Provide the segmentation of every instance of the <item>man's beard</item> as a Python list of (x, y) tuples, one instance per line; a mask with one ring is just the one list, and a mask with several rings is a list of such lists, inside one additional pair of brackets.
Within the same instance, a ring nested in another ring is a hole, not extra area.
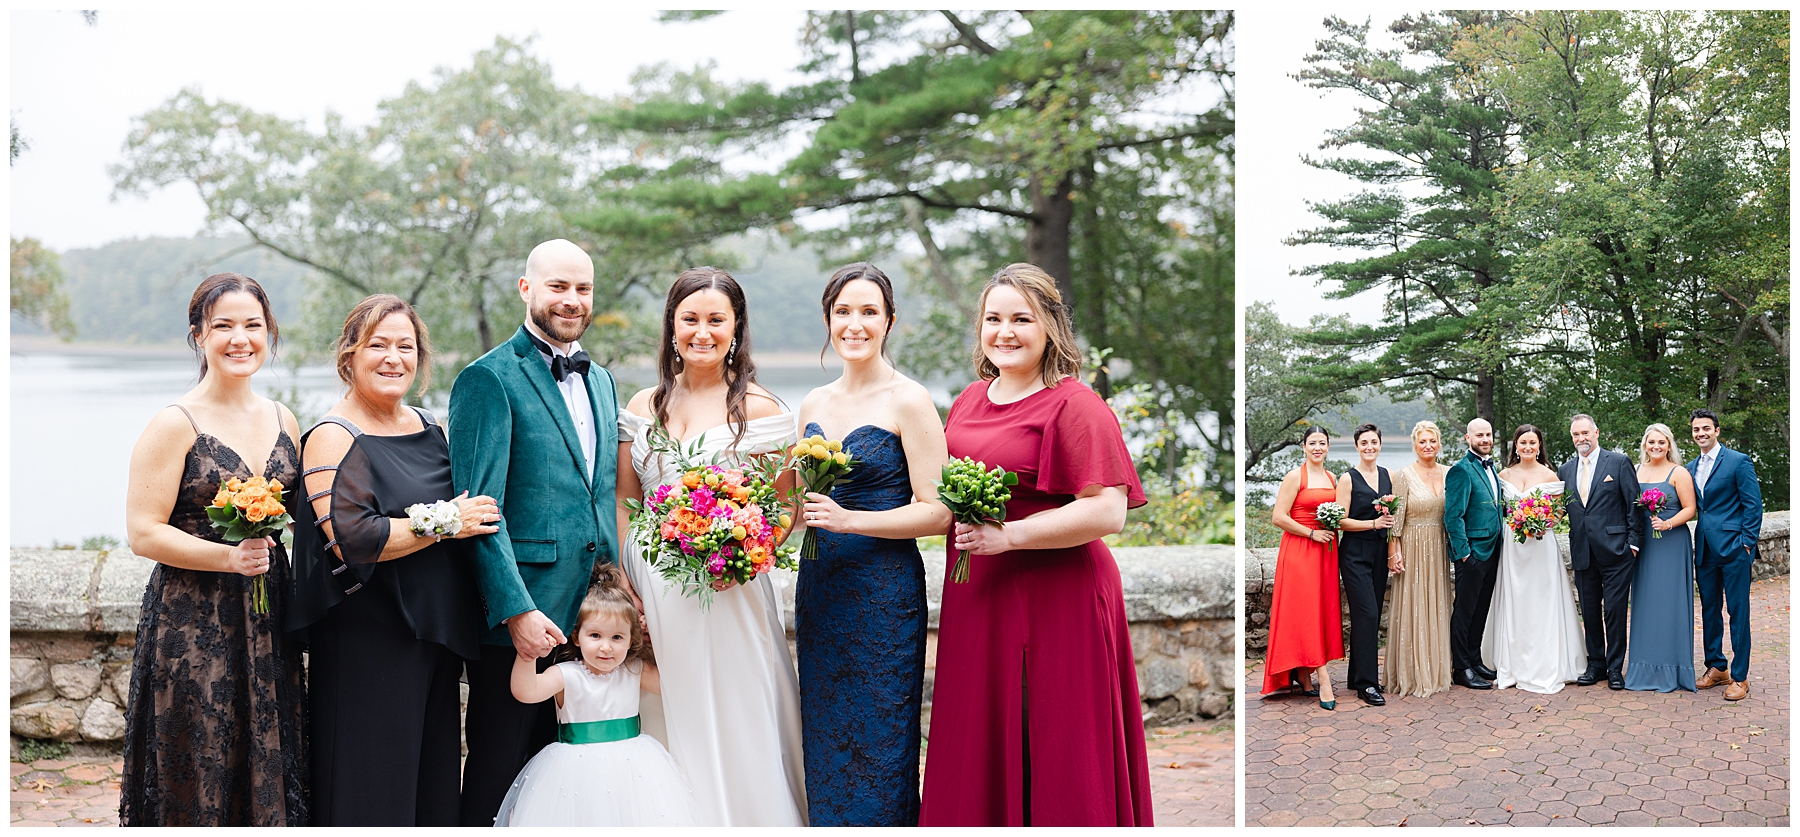
[(1593, 443), (1589, 442), (1585, 442), (1583, 443), (1577, 443), (1575, 446), (1579, 454), (1584, 457), (1590, 453), (1593, 447)]
[(551, 310), (556, 306), (549, 306), (531, 311), (530, 316), (533, 323), (544, 333), (558, 342), (567, 344), (576, 341), (585, 331), (592, 320), (591, 312), (582, 318), (578, 327), (566, 324), (551, 315)]
[(1486, 457), (1491, 456), (1493, 449), (1493, 444), (1490, 442), (1485, 445), (1471, 445), (1471, 449), (1475, 451), (1479, 456)]

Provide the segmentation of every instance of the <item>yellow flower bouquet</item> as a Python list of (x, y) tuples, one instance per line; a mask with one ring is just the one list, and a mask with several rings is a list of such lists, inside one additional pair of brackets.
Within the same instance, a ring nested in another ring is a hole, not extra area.
[[(843, 451), (841, 442), (815, 435), (801, 440), (790, 450), (789, 467), (796, 471), (805, 492), (829, 495), (837, 480), (846, 475), (860, 463)], [(817, 552), (815, 530), (809, 526), (804, 533), (800, 554), (802, 559), (816, 558)]]
[[(280, 534), (292, 521), (283, 502), (284, 488), (279, 480), (266, 480), (259, 475), (247, 481), (233, 477), (221, 486), (212, 503), (206, 510), (211, 524), (227, 542), (237, 543), (250, 538), (269, 537), (278, 543)], [(252, 578), (252, 610), (258, 614), (268, 614), (270, 609), (264, 574)]]

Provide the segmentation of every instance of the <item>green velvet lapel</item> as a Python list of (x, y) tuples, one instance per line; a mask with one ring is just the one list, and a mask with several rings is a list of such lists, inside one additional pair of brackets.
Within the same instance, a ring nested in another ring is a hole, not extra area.
[[(605, 431), (609, 420), (616, 426), (617, 414), (609, 415), (599, 410), (597, 392), (600, 379), (598, 364), (591, 364), (585, 378), (586, 389), (595, 423), (596, 447), (594, 454), (597, 460), (605, 460), (603, 448), (607, 443), (608, 435)], [(603, 477), (602, 468), (594, 467), (590, 482), (590, 492), (598, 493), (602, 487), (600, 481)]]
[[(527, 332), (525, 326), (521, 325), (512, 342), (513, 347), (519, 356), (519, 368), (544, 402), (547, 412), (561, 433), (579, 475), (586, 475), (586, 459), (580, 449), (579, 437), (574, 427), (561, 391)], [(589, 397), (592, 402), (592, 386), (590, 382)], [(593, 489), (590, 483), (589, 488), (591, 495)]]

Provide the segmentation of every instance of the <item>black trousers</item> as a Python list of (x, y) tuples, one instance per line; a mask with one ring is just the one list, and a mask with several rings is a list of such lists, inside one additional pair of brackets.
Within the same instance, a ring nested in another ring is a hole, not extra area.
[[(468, 664), (470, 693), (465, 732), (469, 753), (464, 767), (461, 806), (461, 826), (490, 828), (511, 784), (528, 761), (557, 737), (554, 698), (535, 704), (522, 704), (511, 696), (510, 679), (516, 654), (512, 646), (481, 645), (481, 658)], [(540, 672), (549, 665), (549, 657), (537, 661)]]
[(1455, 561), (1454, 598), (1451, 620), (1451, 654), (1453, 671), (1459, 672), (1482, 663), (1481, 646), (1496, 581), (1500, 558), (1499, 539), (1498, 534), (1490, 540), (1471, 544), (1474, 553), (1491, 555), (1486, 561), (1472, 557), (1466, 561)]
[(1338, 564), (1342, 589), (1349, 610), (1350, 624), (1350, 642), (1348, 686), (1353, 691), (1380, 686), (1378, 659), (1380, 623), (1387, 583), (1386, 538), (1374, 539), (1346, 535), (1340, 542)]
[(1599, 556), (1592, 556), (1587, 569), (1574, 571), (1575, 581), (1584, 630), (1589, 670), (1602, 670), (1609, 675), (1623, 672), (1627, 648), (1629, 598), (1636, 565), (1635, 557), (1614, 558), (1602, 563)]
[(373, 587), (338, 604), (310, 629), (309, 722), (311, 748), (312, 826), (455, 826), (458, 822), (460, 768), (459, 687), (464, 660), (440, 644), (417, 639), (386, 590)]

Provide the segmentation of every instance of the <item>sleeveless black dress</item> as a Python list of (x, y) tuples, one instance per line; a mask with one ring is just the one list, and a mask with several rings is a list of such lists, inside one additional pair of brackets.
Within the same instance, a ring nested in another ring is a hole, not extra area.
[[(1350, 616), (1349, 661), (1348, 684), (1353, 691), (1380, 686), (1378, 666), (1380, 620), (1387, 581), (1387, 537), (1390, 529), (1342, 532), (1339, 550), (1339, 574)], [(1346, 518), (1359, 520), (1374, 520), (1382, 516), (1373, 504), (1376, 499), (1394, 492), (1388, 470), (1377, 465), (1379, 486), (1370, 486), (1361, 472), (1354, 468), (1350, 469), (1351, 495)]]
[[(305, 689), (300, 650), (281, 630), (291, 572), (286, 553), (279, 544), (273, 546), (266, 584), (271, 612), (257, 615), (251, 608), (252, 578), (238, 574), (192, 570), (157, 564), (148, 581), (136, 635), (127, 711), (120, 804), (122, 826), (300, 826), (308, 823), (308, 765), (304, 725)], [(186, 458), (180, 489), (168, 523), (186, 534), (224, 544), (204, 511), (224, 481), (258, 475), (282, 482), (290, 511), (298, 498), (299, 456), (285, 430), (259, 473), (252, 470), (232, 449), (195, 426), (196, 438)]]

